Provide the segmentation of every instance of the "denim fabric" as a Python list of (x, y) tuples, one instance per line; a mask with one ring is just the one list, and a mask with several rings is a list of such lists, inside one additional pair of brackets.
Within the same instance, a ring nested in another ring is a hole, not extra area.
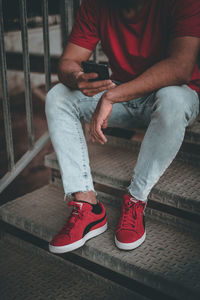
[[(181, 86), (171, 86), (163, 88), (155, 92), (140, 98), (125, 102), (115, 103), (108, 122), (108, 127), (131, 128), (144, 128), (146, 131), (140, 150), (130, 183), (126, 188), (136, 199), (140, 200), (147, 201), (148, 194), (175, 157), (183, 141), (186, 127), (192, 125), (199, 112), (199, 99), (197, 93), (191, 89), (186, 84)], [(60, 83), (52, 88), (48, 93), (46, 99), (46, 113), (49, 131), (52, 143), (55, 150), (60, 168), (65, 195), (72, 196), (76, 192), (94, 191), (97, 196), (92, 179), (86, 142), (81, 122), (83, 120), (89, 123), (98, 102), (104, 92), (102, 92), (92, 97), (88, 97), (78, 90), (73, 90)]]

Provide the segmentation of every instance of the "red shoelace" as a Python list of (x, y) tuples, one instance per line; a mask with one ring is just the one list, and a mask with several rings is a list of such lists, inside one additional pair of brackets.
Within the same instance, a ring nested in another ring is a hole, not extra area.
[(132, 230), (136, 232), (137, 232), (135, 229), (135, 225), (137, 217), (137, 208), (139, 208), (142, 204), (142, 206), (144, 205), (139, 202), (141, 201), (136, 202), (130, 201), (128, 203), (124, 203), (121, 210), (119, 222), (117, 229), (117, 231), (122, 230)]
[(61, 233), (67, 234), (69, 235), (71, 230), (74, 226), (78, 219), (81, 219), (83, 216), (83, 212), (81, 210), (79, 205), (74, 203), (74, 201), (72, 204), (71, 200), (68, 204), (69, 208), (71, 205), (73, 208), (73, 209), (66, 222), (60, 231), (59, 234)]

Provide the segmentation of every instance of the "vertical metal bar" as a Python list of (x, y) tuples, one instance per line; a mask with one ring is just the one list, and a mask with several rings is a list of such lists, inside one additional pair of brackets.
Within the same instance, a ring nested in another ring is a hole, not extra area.
[(48, 0), (43, 0), (42, 3), (43, 21), (43, 31), (44, 49), (44, 65), (45, 73), (46, 91), (48, 92), (51, 86), (51, 73), (50, 60), (50, 56), (49, 39), (49, 35), (48, 16)]
[(73, 0), (68, 0), (68, 31), (67, 35), (68, 33), (68, 37), (72, 29), (74, 21), (74, 5)]
[(96, 47), (93, 53), (93, 60), (96, 64), (97, 60), (97, 47)]
[(68, 25), (67, 10), (67, 1), (65, 0), (60, 0), (60, 8), (61, 24), (61, 33), (62, 45), (63, 50), (67, 42)]
[(28, 143), (30, 148), (33, 148), (34, 142), (34, 137), (33, 118), (32, 97), (31, 89), (30, 76), (30, 61), (29, 57), (28, 40), (27, 19), (27, 13), (26, 0), (19, 0), (20, 10), (21, 33), (22, 38), (23, 58), (24, 73), (25, 83), (25, 93), (26, 113), (27, 123), (28, 139)]
[(73, 8), (74, 12), (73, 10), (73, 16), (74, 20), (75, 20), (78, 9), (80, 5), (80, 0), (74, 0), (73, 3)]
[(13, 168), (14, 164), (14, 151), (13, 146), (12, 127), (11, 122), (10, 105), (8, 92), (7, 77), (7, 68), (5, 51), (4, 40), (4, 30), (3, 21), (2, 0), (0, 0), (0, 73), (2, 89), (3, 99), (3, 111), (5, 131), (6, 144), (8, 163), (8, 169), (9, 171)]
[(61, 21), (61, 25), (62, 43), (62, 47), (64, 48), (67, 42), (69, 34), (71, 31), (73, 23), (73, 0), (60, 0), (60, 7)]
[(15, 165), (15, 167), (10, 171), (12, 172), (7, 172), (0, 180), (0, 193), (20, 174), (25, 168), (36, 156), (43, 148), (45, 146), (49, 139), (49, 134), (50, 133), (46, 132), (36, 141), (32, 150), (28, 151), (20, 158)]
[(99, 63), (99, 49), (100, 45), (99, 42), (96, 46), (96, 47), (93, 53), (93, 61), (97, 63)]

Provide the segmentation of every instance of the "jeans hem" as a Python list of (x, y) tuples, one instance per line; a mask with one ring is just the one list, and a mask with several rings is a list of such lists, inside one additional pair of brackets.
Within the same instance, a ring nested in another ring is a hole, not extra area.
[(71, 200), (75, 200), (75, 196), (74, 194), (78, 192), (87, 193), (85, 192), (93, 191), (95, 194), (96, 197), (98, 194), (96, 190), (91, 188), (86, 189), (88, 190), (78, 190), (66, 193), (64, 193), (64, 200), (65, 202), (67, 197), (71, 199)]
[(147, 197), (142, 199), (142, 197), (138, 196), (140, 197), (136, 196), (138, 195), (136, 194), (132, 191), (130, 186), (129, 185), (126, 189), (133, 197), (140, 201), (147, 202), (148, 200), (148, 198)]

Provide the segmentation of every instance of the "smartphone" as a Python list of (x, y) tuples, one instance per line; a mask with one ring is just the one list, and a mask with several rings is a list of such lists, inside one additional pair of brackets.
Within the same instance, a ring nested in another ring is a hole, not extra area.
[(93, 79), (89, 79), (89, 81), (94, 81), (105, 80), (109, 79), (109, 73), (108, 66), (105, 64), (101, 64), (88, 61), (84, 61), (81, 63), (84, 73), (96, 73), (98, 74), (98, 78)]

